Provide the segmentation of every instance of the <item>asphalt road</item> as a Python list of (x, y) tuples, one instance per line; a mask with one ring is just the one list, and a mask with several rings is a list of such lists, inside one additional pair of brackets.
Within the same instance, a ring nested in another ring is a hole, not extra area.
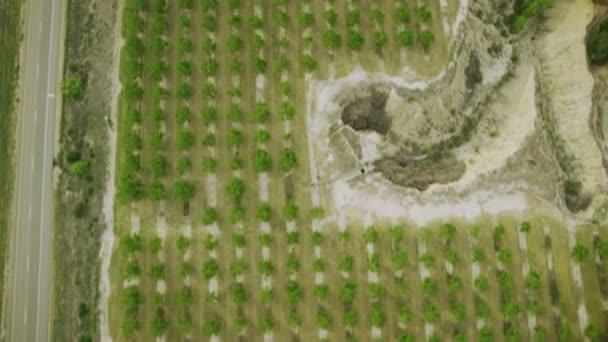
[(61, 42), (62, 0), (30, 0), (26, 2), (24, 32), (21, 83), (19, 94), (20, 99), (16, 139), (17, 152), (14, 222), (11, 245), (6, 312), (9, 316), (7, 330), (5, 336), (7, 340), (16, 342), (49, 341), (51, 292), (51, 259), (53, 211), (53, 183), (52, 176), (55, 135), (55, 124), (59, 117), (56, 113), (57, 102), (59, 61)]

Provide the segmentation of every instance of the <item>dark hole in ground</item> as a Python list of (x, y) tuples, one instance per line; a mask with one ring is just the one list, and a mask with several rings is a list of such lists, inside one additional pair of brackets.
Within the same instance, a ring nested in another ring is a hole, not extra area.
[(458, 180), (465, 173), (465, 165), (452, 154), (448, 153), (441, 158), (435, 159), (426, 158), (422, 159), (416, 159), (406, 155), (398, 154), (396, 156), (383, 158), (376, 162), (376, 169), (381, 172), (385, 178), (396, 184), (403, 186), (417, 189), (424, 192), (430, 185), (435, 183), (444, 184)]
[(188, 201), (186, 201), (185, 203), (184, 201), (183, 208), (183, 216), (189, 216), (190, 210), (190, 206)]
[(358, 97), (345, 106), (341, 116), (343, 123), (351, 127), (355, 130), (370, 130), (385, 135), (391, 127), (391, 120), (386, 113), (385, 109), (388, 95), (388, 93), (376, 90), (373, 90), (371, 95)]

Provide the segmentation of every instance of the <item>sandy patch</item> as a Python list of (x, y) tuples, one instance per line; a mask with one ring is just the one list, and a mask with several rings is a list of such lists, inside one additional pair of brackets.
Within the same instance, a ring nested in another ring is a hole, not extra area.
[[(114, 217), (114, 200), (116, 192), (115, 185), (116, 153), (116, 149), (117, 133), (114, 125), (108, 128), (108, 140), (110, 148), (108, 158), (108, 176), (106, 180), (103, 201), (103, 215), (106, 226), (101, 238), (101, 242), (99, 258), (101, 259), (99, 290), (100, 297), (98, 306), (100, 326), (100, 339), (103, 341), (112, 341), (108, 321), (108, 300), (110, 295), (111, 289), (109, 274), (109, 270), (115, 238), (113, 229)], [(124, 41), (121, 34), (122, 26), (122, 20), (120, 20), (123, 10), (123, 3), (119, 2), (116, 12), (118, 20), (117, 19), (114, 29), (114, 35), (115, 39), (112, 68), (112, 87), (111, 112), (110, 114), (111, 122), (117, 122), (118, 98), (122, 88), (119, 78), (119, 60), (121, 48)]]
[(587, 25), (593, 18), (594, 6), (592, 2), (587, 0), (556, 0), (546, 12), (548, 19), (546, 23), (548, 32), (536, 40), (539, 48), (546, 105), (546, 109), (557, 121), (557, 133), (564, 139), (566, 151), (575, 158), (575, 172), (582, 182), (584, 190), (595, 194), (606, 191), (607, 180), (605, 171), (602, 165), (602, 159), (601, 152), (596, 143), (589, 121), (592, 114), (592, 95), (594, 80), (588, 68), (585, 45), (586, 29)]

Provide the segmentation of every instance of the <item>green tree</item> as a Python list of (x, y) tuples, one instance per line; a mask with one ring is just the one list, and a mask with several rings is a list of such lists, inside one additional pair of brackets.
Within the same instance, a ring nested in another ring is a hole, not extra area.
[(244, 286), (240, 283), (239, 283), (232, 285), (232, 298), (236, 305), (239, 306), (243, 305), (248, 299), (248, 296)]
[(157, 281), (163, 279), (165, 275), (165, 269), (164, 264), (160, 263), (157, 263), (152, 265), (150, 271), (149, 270), (149, 275), (153, 280)]
[(320, 302), (326, 299), (327, 295), (328, 295), (329, 289), (328, 285), (324, 283), (320, 284), (315, 284), (313, 290), (313, 294), (316, 299)]
[(342, 43), (342, 38), (340, 34), (334, 30), (332, 29), (331, 29), (324, 32), (322, 37), (324, 45), (327, 49), (333, 50), (338, 49), (341, 47)]
[(411, 47), (414, 43), (414, 32), (410, 29), (405, 29), (405, 30), (398, 33), (397, 32), (396, 40), (397, 38), (397, 43), (404, 47)]
[(349, 30), (347, 34), (347, 44), (351, 50), (360, 51), (365, 42), (365, 40), (363, 36), (357, 31), (353, 30)]
[(388, 35), (383, 31), (375, 31), (373, 35), (373, 40), (376, 50), (381, 53), (388, 43)]
[(220, 333), (222, 329), (223, 324), (221, 320), (218, 318), (213, 317), (215, 318), (206, 319), (204, 322), (203, 328), (203, 332), (205, 336), (218, 336)]
[(227, 139), (229, 146), (240, 146), (244, 139), (244, 136), (241, 130), (234, 128), (233, 128), (228, 132)]
[(203, 266), (203, 274), (204, 278), (208, 280), (213, 278), (218, 275), (219, 269), (219, 265), (216, 259), (212, 258), (206, 261)]
[(428, 49), (435, 39), (434, 35), (431, 31), (425, 30), (419, 33), (419, 40), (422, 45), (424, 49)]
[(410, 307), (406, 305), (404, 305), (399, 308), (397, 315), (397, 318), (400, 324), (407, 324), (412, 318), (413, 313)]
[(572, 256), (577, 263), (582, 263), (586, 261), (588, 259), (589, 255), (589, 251), (586, 246), (583, 245), (579, 243), (578, 243), (573, 247), (572, 252)]
[(266, 314), (262, 319), (260, 324), (260, 328), (263, 333), (267, 333), (273, 329), (274, 327), (274, 320), (271, 314)]
[(212, 106), (211, 106), (204, 108), (201, 112), (201, 117), (204, 123), (207, 125), (215, 121), (217, 117), (217, 111), (216, 107)]
[(76, 176), (81, 177), (85, 176), (89, 171), (89, 163), (83, 160), (79, 160), (70, 164), (68, 169), (69, 173)]
[(410, 20), (410, 14), (409, 10), (405, 7), (398, 7), (395, 12), (395, 17), (397, 22), (405, 25), (409, 24)]
[(258, 208), (256, 217), (261, 221), (265, 222), (269, 222), (271, 220), (272, 216), (272, 209), (268, 203), (262, 203)]
[(295, 281), (289, 281), (287, 284), (287, 299), (288, 303), (292, 306), (296, 306), (300, 300), (304, 297), (304, 293), (300, 285)]
[(121, 303), (126, 312), (132, 314), (136, 313), (139, 307), (142, 302), (142, 297), (140, 289), (135, 285), (131, 285), (124, 289), (121, 298)]
[(194, 195), (194, 186), (190, 183), (186, 181), (182, 180), (175, 181), (174, 192), (176, 199), (183, 201), (187, 201), (191, 199)]
[(176, 67), (178, 72), (183, 76), (190, 76), (192, 73), (192, 64), (191, 60), (187, 59), (179, 60)]
[(438, 287), (436, 282), (430, 278), (428, 277), (427, 277), (423, 279), (422, 284), (422, 291), (425, 296), (427, 296), (431, 297), (436, 295), (438, 291)]
[(208, 76), (212, 76), (215, 75), (219, 67), (218, 62), (214, 59), (209, 59), (205, 61), (204, 60), (202, 67), (204, 74)]
[(485, 276), (481, 275), (474, 279), (474, 285), (476, 289), (480, 292), (485, 292), (487, 291), (489, 287), (489, 283), (487, 278)]
[(348, 305), (353, 303), (356, 293), (357, 289), (357, 285), (350, 279), (345, 282), (339, 293), (339, 300), (344, 304)]
[(345, 256), (347, 257), (342, 258), (338, 264), (338, 269), (342, 272), (346, 273), (350, 273), (353, 271), (354, 265), (354, 261), (353, 257), (349, 256)]
[(310, 55), (307, 54), (302, 57), (302, 68), (303, 68), (305, 72), (309, 73), (314, 71), (318, 68), (318, 64), (314, 58)]
[(525, 287), (530, 290), (537, 291), (541, 288), (542, 284), (542, 280), (539, 273), (534, 271), (533, 271), (528, 274), (528, 275), (525, 280)]
[(331, 9), (325, 12), (325, 18), (328, 24), (333, 27), (337, 22), (338, 18), (338, 14), (332, 9)]
[(348, 328), (352, 328), (354, 327), (358, 324), (359, 320), (358, 312), (352, 309), (348, 309), (344, 314), (344, 325)]
[(354, 10), (349, 10), (347, 13), (346, 20), (346, 24), (348, 28), (358, 25), (360, 22), (360, 11), (357, 9), (352, 9)]
[(511, 298), (507, 298), (502, 304), (502, 312), (505, 319), (510, 321), (511, 320), (515, 318), (515, 317), (519, 312), (519, 306), (515, 300)]
[(266, 72), (268, 64), (267, 61), (259, 57), (254, 57), (252, 65), (253, 65), (253, 69), (256, 74), (263, 74)]
[(373, 8), (370, 14), (370, 17), (372, 20), (373, 21), (379, 25), (383, 24), (384, 20), (384, 14), (380, 9), (376, 8), (374, 10)]
[(332, 324), (332, 318), (328, 311), (322, 307), (320, 307), (317, 312), (316, 319), (317, 326), (322, 329), (326, 329), (326, 330), (330, 328)]
[(370, 314), (369, 321), (370, 319), (370, 324), (374, 327), (380, 328), (384, 326), (386, 322), (387, 318), (385, 313), (381, 306), (380, 306), (376, 304), (372, 308)]
[(269, 171), (272, 167), (272, 160), (270, 155), (267, 151), (260, 149), (256, 149), (254, 153), (252, 163), (253, 161), (253, 169), (257, 172), (265, 172)]
[(298, 214), (299, 210), (297, 205), (293, 202), (292, 201), (288, 201), (285, 205), (283, 209), (283, 215), (287, 221), (295, 220), (298, 216)]
[(191, 168), (191, 162), (189, 158), (187, 157), (182, 157), (178, 159), (176, 167), (177, 171), (181, 174), (182, 174), (190, 170)]
[(209, 225), (214, 223), (218, 221), (218, 216), (217, 211), (213, 208), (208, 207), (203, 210), (203, 224), (205, 225)]
[(313, 13), (309, 12), (301, 12), (299, 18), (299, 22), (302, 27), (307, 28), (311, 27), (314, 23), (315, 19)]
[(159, 337), (165, 334), (165, 333), (168, 328), (169, 324), (165, 318), (161, 311), (158, 311), (152, 320), (151, 325), (151, 332), (153, 336), (158, 337)]
[(428, 303), (424, 303), (423, 308), (423, 317), (425, 322), (432, 323), (436, 321), (439, 317), (439, 311), (435, 305)]
[(137, 318), (125, 317), (121, 325), (121, 329), (123, 336), (127, 339), (131, 339), (135, 334), (141, 330), (141, 323)]
[(241, 199), (245, 191), (245, 185), (242, 179), (238, 178), (233, 178), (228, 184), (226, 187), (226, 192), (234, 201), (239, 202)]
[(254, 106), (252, 114), (255, 121), (259, 123), (265, 123), (268, 119), (270, 116), (270, 111), (268, 105), (264, 102), (257, 102)]
[(289, 148), (285, 148), (282, 152), (280, 158), (280, 162), (279, 160), (280, 167), (283, 172), (288, 172), (292, 170), (296, 167), (298, 166), (298, 161), (297, 156), (294, 150)]
[(191, 131), (190, 131), (186, 129), (182, 129), (178, 131), (176, 140), (177, 140), (176, 144), (179, 150), (185, 150), (191, 148), (194, 143), (194, 137)]
[(192, 304), (193, 300), (193, 297), (191, 289), (187, 286), (182, 286), (179, 290), (176, 297), (176, 302), (179, 308), (180, 307), (186, 307)]
[(432, 13), (427, 6), (421, 6), (417, 8), (416, 13), (418, 17), (419, 17), (421, 21), (427, 23), (431, 21), (432, 19)]

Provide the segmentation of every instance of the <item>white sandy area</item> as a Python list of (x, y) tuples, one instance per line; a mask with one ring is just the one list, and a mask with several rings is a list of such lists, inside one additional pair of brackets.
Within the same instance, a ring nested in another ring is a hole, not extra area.
[(209, 206), (213, 208), (217, 207), (217, 178), (216, 174), (209, 174), (208, 176), (207, 174), (206, 185), (207, 201)]
[[(103, 341), (112, 341), (109, 328), (108, 317), (108, 301), (111, 290), (111, 286), (109, 274), (109, 270), (115, 238), (113, 229), (114, 217), (114, 200), (116, 192), (115, 186), (116, 144), (117, 138), (116, 129), (116, 123), (112, 127), (108, 127), (108, 140), (110, 148), (108, 156), (108, 175), (106, 179), (103, 200), (103, 205), (102, 210), (104, 223), (106, 226), (101, 238), (101, 243), (99, 257), (101, 262), (99, 288), (99, 300), (98, 307), (99, 317), (100, 339)], [(118, 98), (122, 88), (119, 77), (119, 67), (120, 53), (124, 40), (121, 34), (122, 26), (122, 22), (119, 18), (115, 23), (114, 32), (115, 39), (113, 55), (112, 72), (111, 71), (113, 93), (111, 99), (111, 112), (110, 114), (111, 122), (117, 123)], [(122, 13), (123, 2), (119, 2), (115, 13)]]
[(259, 226), (260, 227), (260, 231), (264, 233), (270, 233), (271, 231), (271, 227), (269, 223), (267, 222), (261, 222)]
[(374, 247), (373, 243), (367, 243), (366, 246), (366, 252), (368, 256), (369, 256), (373, 255), (374, 251)]
[(296, 227), (296, 222), (295, 220), (291, 220), (286, 223), (286, 231), (289, 232), (293, 232), (297, 230)]
[(272, 287), (272, 277), (270, 276), (263, 276), (261, 280), (261, 287), (264, 289), (271, 289)]
[(268, 202), (269, 200), (269, 178), (267, 173), (263, 172), (258, 175), (258, 179), (259, 197), (260, 202)]
[(440, 10), (442, 18), (443, 30), (446, 35), (450, 35), (451, 31), (449, 23), (447, 10), (448, 8), (448, 1), (446, 0), (441, 0), (439, 1), (440, 5)]
[(602, 164), (602, 156), (594, 138), (589, 122), (592, 111), (592, 95), (594, 80), (588, 68), (585, 44), (587, 25), (591, 22), (594, 12), (594, 4), (588, 0), (555, 0), (550, 8), (546, 11), (548, 32), (536, 40), (539, 47), (544, 81), (544, 90), (547, 99), (546, 108), (557, 120), (557, 130), (560, 136), (564, 139), (566, 151), (574, 157), (577, 175), (580, 176), (584, 189), (592, 193), (605, 192), (607, 182), (605, 170)]
[(219, 286), (217, 277), (214, 277), (210, 279), (208, 285), (208, 293), (212, 293), (217, 294), (219, 289)]
[(371, 332), (372, 338), (377, 339), (381, 338), (382, 332), (380, 328), (376, 327), (372, 327)]
[(431, 337), (434, 333), (435, 329), (434, 324), (430, 323), (425, 323), (424, 326), (425, 334), (427, 338), (427, 339)]
[(157, 291), (162, 294), (164, 294), (166, 291), (166, 285), (165, 281), (161, 279), (162, 280), (158, 280), (156, 284), (156, 291)]
[(210, 337), (209, 341), (212, 342), (221, 342), (221, 338), (218, 336), (214, 335)]
[(445, 261), (444, 264), (444, 266), (448, 275), (452, 275), (454, 270), (454, 265), (448, 261)]
[[(501, 90), (497, 98), (488, 109), (487, 115), (497, 120), (496, 129), (500, 136), (492, 138), (489, 134), (492, 130), (492, 123), (482, 120), (479, 132), (489, 132), (485, 134), (476, 134), (468, 143), (457, 149), (455, 153), (458, 158), (466, 162), (466, 170), (464, 175), (457, 181), (447, 185), (456, 188), (462, 188), (472, 183), (480, 176), (501, 168), (505, 165), (509, 157), (518, 151), (529, 136), (535, 133), (535, 123), (537, 115), (535, 93), (535, 72), (530, 64), (523, 64), (516, 70), (514, 79), (506, 84)], [(443, 185), (431, 185), (432, 188), (447, 187)]]
[(235, 249), (235, 257), (238, 259), (242, 259), (243, 255), (243, 249), (238, 247), (236, 248)]
[(220, 234), (220, 230), (219, 226), (217, 222), (215, 222), (210, 225), (207, 225), (205, 228), (206, 232), (211, 235), (215, 237), (216, 237)]
[(268, 247), (264, 246), (263, 248), (262, 246), (262, 252), (263, 260), (267, 260), (266, 261), (270, 259), (270, 249)]
[(140, 280), (137, 276), (136, 278), (128, 279), (123, 281), (123, 288), (127, 288), (127, 287), (139, 285), (140, 281)]
[(263, 102), (264, 100), (265, 75), (257, 75), (256, 78), (256, 101), (259, 102)]
[(324, 282), (324, 276), (322, 272), (316, 272), (315, 275), (315, 283), (316, 285), (323, 284)]
[(320, 259), (321, 257), (321, 250), (320, 246), (315, 246), (314, 248), (314, 252), (315, 258)]
[(318, 336), (320, 340), (322, 340), (326, 339), (328, 335), (328, 331), (324, 329), (319, 329), (318, 332)]
[(368, 271), (367, 276), (367, 280), (369, 283), (373, 283), (376, 284), (379, 282), (379, 278), (377, 272), (372, 271)]
[(139, 216), (136, 212), (136, 210), (135, 206), (133, 206), (131, 212), (130, 220), (131, 224), (130, 226), (131, 228), (131, 234), (138, 234), (141, 228), (141, 220)]

